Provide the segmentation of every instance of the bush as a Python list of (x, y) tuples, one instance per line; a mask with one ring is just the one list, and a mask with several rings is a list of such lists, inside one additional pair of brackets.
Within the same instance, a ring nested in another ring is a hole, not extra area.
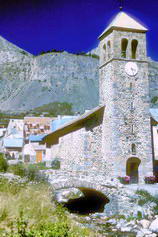
[(30, 168), (30, 166), (33, 167), (34, 166), (35, 167), (39, 169), (39, 170), (43, 170), (47, 169), (46, 164), (46, 162), (40, 162), (38, 163), (29, 165)]
[[(17, 165), (13, 165), (9, 166), (9, 170), (10, 172), (23, 178), (24, 177), (26, 177), (28, 180), (29, 181), (43, 182), (46, 181), (46, 177), (38, 171), (40, 170), (40, 165), (32, 164), (33, 165), (28, 165), (28, 166), (24, 164), (15, 164)], [(41, 164), (42, 168), (44, 164)]]
[(2, 153), (0, 153), (0, 172), (6, 172), (8, 168), (8, 164), (5, 158), (4, 159), (4, 154)]
[(138, 201), (138, 204), (141, 206), (145, 205), (147, 203), (153, 203), (157, 204), (153, 207), (153, 211), (154, 215), (158, 215), (158, 198), (152, 195), (148, 192), (145, 190), (138, 190), (137, 189), (136, 194), (140, 195), (140, 197)]
[(60, 162), (58, 158), (55, 158), (51, 163), (51, 168), (54, 169), (60, 169)]
[(146, 184), (153, 184), (158, 182), (158, 178), (154, 176), (146, 176), (144, 179)]
[(118, 178), (121, 183), (124, 184), (129, 184), (130, 180), (130, 176), (125, 176), (123, 177), (119, 176)]
[(39, 168), (37, 166), (33, 165), (29, 165), (26, 170), (26, 176), (29, 181), (44, 182), (46, 181), (46, 179), (45, 175), (40, 173), (39, 170)]
[(16, 164), (14, 165), (10, 165), (8, 171), (14, 174), (15, 175), (17, 175), (23, 178), (25, 175), (26, 177), (26, 169), (25, 169), (23, 164)]
[(156, 96), (151, 99), (151, 103), (156, 104), (158, 101), (158, 96)]

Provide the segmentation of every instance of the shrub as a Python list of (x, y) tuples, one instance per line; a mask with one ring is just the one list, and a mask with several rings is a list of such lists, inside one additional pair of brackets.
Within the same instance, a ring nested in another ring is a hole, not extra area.
[(20, 154), (18, 159), (21, 160), (22, 160), (22, 154), (21, 156)]
[(125, 176), (123, 177), (119, 176), (118, 178), (122, 184), (129, 184), (130, 180), (130, 176)]
[(4, 159), (4, 154), (2, 153), (0, 153), (0, 172), (6, 172), (8, 168), (8, 164), (5, 158)]
[(26, 170), (26, 176), (29, 181), (44, 182), (46, 181), (46, 177), (44, 176), (45, 175), (39, 172), (39, 168), (38, 167), (33, 165), (29, 165)]
[(47, 169), (46, 164), (46, 162), (40, 162), (38, 163), (29, 165), (29, 166), (33, 166), (39, 169), (39, 170), (43, 170)]
[(10, 165), (8, 170), (10, 171), (8, 172), (14, 173), (12, 174), (17, 175), (23, 178), (24, 177), (26, 176), (26, 170), (23, 164), (16, 164), (14, 165)]
[(54, 169), (60, 169), (60, 162), (58, 158), (55, 158), (51, 163), (51, 168)]
[(158, 101), (158, 96), (156, 96), (151, 99), (151, 103), (156, 104)]
[(153, 207), (153, 211), (155, 215), (158, 215), (158, 197), (156, 197), (152, 195), (148, 192), (145, 190), (138, 190), (137, 189), (136, 194), (140, 195), (140, 199), (138, 200), (138, 204), (141, 206), (145, 205), (147, 203), (153, 203), (157, 204)]
[(144, 178), (145, 182), (145, 183), (149, 184), (153, 184), (158, 182), (158, 178), (154, 176), (147, 176)]
[[(45, 182), (46, 180), (46, 179), (45, 175), (40, 173), (39, 171), (40, 169), (40, 165), (34, 164), (28, 165), (28, 166), (24, 164), (15, 164), (17, 165), (13, 165), (9, 166), (9, 171), (16, 175), (17, 175), (23, 178), (24, 177), (25, 177), (29, 180), (27, 181)], [(42, 168), (44, 164), (41, 164)]]

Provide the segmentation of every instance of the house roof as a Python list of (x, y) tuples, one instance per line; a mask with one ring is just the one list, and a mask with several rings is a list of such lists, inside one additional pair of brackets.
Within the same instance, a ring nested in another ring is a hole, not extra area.
[(105, 33), (111, 29), (121, 29), (132, 30), (140, 32), (145, 32), (149, 30), (146, 28), (136, 20), (135, 19), (124, 12), (119, 12), (113, 20), (103, 32), (99, 37), (99, 38), (103, 36)]
[(3, 141), (4, 147), (17, 148), (22, 148), (23, 146), (23, 139), (21, 138), (18, 139), (14, 138), (4, 138)]
[(42, 143), (50, 143), (51, 138), (52, 139), (57, 138), (64, 135), (65, 134), (71, 131), (71, 129), (74, 129), (72, 128), (79, 126), (77, 125), (81, 125), (84, 121), (91, 119), (94, 115), (103, 111), (105, 106), (99, 106), (89, 111), (78, 117), (77, 118), (70, 121), (61, 126), (57, 129), (51, 133), (47, 135), (43, 138)]
[(43, 137), (44, 137), (48, 134), (41, 134), (39, 135), (29, 135), (29, 141), (32, 142), (38, 142), (42, 141)]
[(158, 122), (158, 109), (156, 108), (151, 108), (150, 110), (150, 114), (153, 119), (157, 122)]
[(53, 121), (52, 120), (51, 127), (52, 132), (56, 130), (62, 126), (63, 125), (69, 122), (70, 121), (71, 121), (77, 118), (79, 116), (61, 116), (61, 117)]

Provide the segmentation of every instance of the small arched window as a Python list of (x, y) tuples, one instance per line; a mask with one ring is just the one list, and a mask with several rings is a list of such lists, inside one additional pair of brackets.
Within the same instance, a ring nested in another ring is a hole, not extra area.
[(131, 111), (135, 110), (134, 109), (134, 104), (135, 103), (131, 102)]
[(134, 125), (132, 125), (131, 129), (131, 133), (134, 134)]
[(127, 52), (128, 40), (124, 38), (123, 40), (122, 38), (121, 45), (121, 56), (122, 58), (126, 58), (127, 56)]
[(108, 58), (110, 58), (111, 54), (111, 44), (109, 40), (107, 43), (107, 48)]
[(132, 59), (136, 59), (137, 55), (137, 53), (138, 41), (136, 40), (132, 40), (131, 44), (132, 54)]
[(132, 150), (132, 154), (135, 155), (136, 153), (136, 145), (134, 144), (133, 143), (131, 148)]
[(103, 56), (103, 60), (106, 61), (106, 44), (104, 44), (103, 47), (104, 52)]
[(133, 84), (131, 82), (130, 84), (130, 90), (134, 89), (133, 88)]

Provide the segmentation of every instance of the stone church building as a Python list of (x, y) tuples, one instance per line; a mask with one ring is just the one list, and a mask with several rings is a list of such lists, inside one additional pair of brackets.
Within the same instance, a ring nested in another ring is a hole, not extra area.
[(94, 175), (101, 175), (108, 179), (116, 178), (119, 176), (130, 176), (132, 182), (139, 182), (143, 183), (146, 176), (151, 176), (155, 174), (158, 161), (155, 156), (153, 137), (153, 126), (157, 125), (157, 121), (150, 112), (149, 81), (148, 62), (146, 44), (146, 37), (147, 29), (133, 18), (121, 11), (114, 19), (111, 23), (99, 37), (100, 43), (100, 62), (99, 71), (100, 105), (59, 128), (45, 137), (42, 141), (47, 144), (46, 156), (48, 161), (52, 161), (56, 159), (60, 160), (60, 169), (66, 171), (82, 173), (90, 173)]

